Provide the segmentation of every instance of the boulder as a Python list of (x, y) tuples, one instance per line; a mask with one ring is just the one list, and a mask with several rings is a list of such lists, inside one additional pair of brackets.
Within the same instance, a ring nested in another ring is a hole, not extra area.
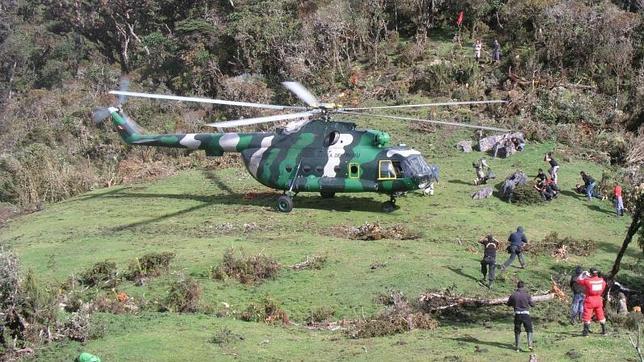
[(472, 141), (463, 140), (459, 142), (456, 145), (459, 150), (463, 152), (468, 153), (472, 152)]

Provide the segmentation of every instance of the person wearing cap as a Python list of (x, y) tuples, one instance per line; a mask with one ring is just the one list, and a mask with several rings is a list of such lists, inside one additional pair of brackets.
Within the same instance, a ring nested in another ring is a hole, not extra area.
[(499, 243), (499, 241), (494, 238), (492, 234), (490, 234), (478, 240), (480, 241), (478, 242), (484, 246), (484, 255), (481, 261), (481, 272), (483, 275), (483, 282), (485, 282), (487, 276), (487, 287), (491, 288), (495, 278), (496, 260), (496, 254)]
[(571, 320), (571, 324), (574, 324), (582, 320), (582, 316), (584, 309), (583, 305), (585, 300), (584, 287), (577, 283), (577, 280), (583, 271), (581, 266), (576, 266), (576, 267), (570, 280), (570, 286), (573, 293), (570, 318)]
[(584, 325), (582, 335), (584, 336), (588, 336), (590, 329), (590, 325), (593, 313), (601, 325), (602, 336), (606, 334), (605, 319), (603, 307), (603, 293), (606, 287), (606, 281), (599, 275), (599, 271), (595, 268), (591, 268), (589, 272), (583, 272), (577, 279), (577, 283), (584, 287), (586, 298), (585, 296), (584, 307), (582, 318)]
[(514, 262), (515, 258), (519, 257), (518, 258), (522, 269), (525, 268), (526, 263), (522, 252), (524, 245), (528, 243), (527, 237), (525, 236), (523, 227), (518, 226), (516, 231), (509, 236), (508, 241), (511, 243), (508, 247), (508, 252), (510, 253), (510, 257), (505, 261), (501, 268), (503, 271)]
[(514, 310), (514, 325), (515, 345), (515, 349), (518, 353), (520, 351), (519, 347), (521, 330), (521, 326), (523, 326), (527, 334), (528, 346), (529, 350), (533, 351), (533, 327), (529, 311), (530, 307), (535, 307), (531, 297), (525, 288), (524, 282), (520, 280), (517, 284), (517, 289), (509, 298), (507, 304), (508, 306), (512, 306)]

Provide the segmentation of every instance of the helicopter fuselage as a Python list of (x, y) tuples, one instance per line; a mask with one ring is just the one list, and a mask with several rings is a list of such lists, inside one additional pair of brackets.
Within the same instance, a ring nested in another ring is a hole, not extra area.
[(293, 192), (317, 192), (330, 195), (339, 192), (374, 192), (391, 194), (424, 188), (438, 178), (438, 168), (428, 165), (419, 152), (404, 146), (388, 147), (389, 135), (381, 131), (356, 129), (355, 124), (348, 122), (317, 120), (294, 122), (274, 132), (169, 134), (157, 135), (142, 133), (136, 123), (122, 114), (115, 108), (111, 108), (112, 122), (123, 139), (127, 144), (204, 150), (208, 156), (219, 156), (226, 152), (239, 152), (248, 171), (256, 180), (268, 187)]

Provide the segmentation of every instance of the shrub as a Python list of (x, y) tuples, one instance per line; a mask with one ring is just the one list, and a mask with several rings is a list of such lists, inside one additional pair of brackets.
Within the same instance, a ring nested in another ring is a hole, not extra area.
[(172, 284), (168, 294), (164, 302), (164, 307), (169, 310), (179, 312), (186, 312), (190, 313), (197, 312), (199, 308), (199, 302), (202, 295), (202, 288), (195, 280), (189, 277), (182, 277)]
[(156, 277), (169, 270), (169, 266), (176, 254), (169, 252), (153, 253), (155, 252), (146, 254), (140, 258), (136, 258), (133, 262), (130, 263), (126, 277), (128, 280), (139, 281), (147, 277)]
[(233, 332), (226, 327), (224, 327), (214, 335), (211, 340), (211, 343), (217, 344), (221, 346), (229, 344), (236, 342), (240, 340), (244, 340), (244, 337), (241, 335)]
[(116, 265), (116, 263), (108, 261), (104, 261), (95, 264), (89, 269), (82, 273), (79, 280), (81, 284), (91, 287), (109, 288), (113, 288), (120, 282)]
[(236, 279), (244, 284), (255, 284), (267, 279), (274, 279), (281, 268), (280, 264), (272, 258), (261, 254), (253, 256), (243, 256), (245, 255), (236, 256), (233, 249), (228, 249), (224, 254), (223, 259), (221, 264), (212, 268), (211, 273), (214, 279), (222, 280), (227, 276)]
[(512, 201), (519, 205), (531, 205), (543, 202), (543, 199), (539, 192), (534, 189), (532, 185), (528, 184), (522, 185), (517, 185), (514, 189), (512, 196)]
[(246, 310), (241, 313), (240, 319), (245, 321), (264, 322), (270, 324), (281, 322), (283, 324), (289, 324), (289, 318), (286, 312), (280, 308), (278, 303), (273, 298), (266, 296), (259, 304), (251, 303)]
[(324, 322), (328, 320), (334, 316), (335, 311), (332, 307), (326, 306), (322, 306), (311, 309), (309, 315), (306, 320), (309, 325), (311, 324)]
[(567, 253), (579, 256), (590, 256), (597, 248), (597, 242), (589, 239), (576, 239), (569, 237), (560, 238), (557, 232), (552, 232), (547, 234), (542, 241), (530, 243), (527, 251), (534, 254), (552, 255), (559, 250), (565, 247)]

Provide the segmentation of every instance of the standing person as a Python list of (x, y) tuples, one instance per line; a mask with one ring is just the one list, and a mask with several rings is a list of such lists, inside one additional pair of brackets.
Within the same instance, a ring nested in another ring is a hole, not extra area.
[(487, 287), (490, 288), (492, 287), (495, 277), (496, 261), (496, 253), (499, 245), (499, 241), (494, 238), (492, 234), (490, 234), (478, 240), (480, 244), (484, 245), (484, 255), (481, 261), (481, 272), (483, 275), (483, 282), (485, 282), (487, 275)]
[(495, 39), (493, 45), (493, 49), (492, 53), (493, 59), (496, 63), (499, 63), (500, 61), (500, 57), (501, 53), (499, 41)]
[(580, 174), (584, 182), (585, 190), (587, 196), (589, 201), (592, 201), (592, 197), (594, 188), (596, 186), (596, 182), (594, 178), (583, 171), (581, 171)]
[(584, 303), (584, 309), (582, 317), (584, 324), (582, 335), (588, 336), (593, 313), (601, 326), (602, 335), (606, 334), (605, 319), (603, 307), (603, 293), (606, 287), (606, 281), (599, 275), (599, 271), (595, 268), (591, 268), (589, 272), (583, 272), (577, 279), (577, 283), (584, 287), (586, 297)]
[(510, 253), (510, 257), (505, 261), (501, 268), (503, 272), (507, 267), (511, 265), (517, 256), (518, 256), (520, 264), (522, 269), (525, 268), (525, 260), (522, 252), (524, 245), (528, 243), (527, 237), (525, 236), (523, 227), (518, 226), (516, 231), (509, 236), (508, 240), (510, 244), (508, 247), (508, 252)]
[(549, 173), (555, 184), (559, 183), (558, 182), (558, 174), (559, 166), (557, 162), (554, 158), (552, 154), (552, 152), (547, 152), (544, 158), (544, 161), (548, 162), (550, 166)]
[(622, 195), (622, 188), (619, 184), (619, 183), (615, 182), (614, 187), (614, 191), (613, 189), (615, 200), (615, 205), (616, 215), (619, 216), (623, 216), (624, 212), (624, 209)]
[(531, 352), (533, 349), (533, 327), (529, 311), (530, 307), (534, 307), (534, 304), (530, 295), (524, 287), (524, 282), (520, 280), (517, 284), (517, 289), (508, 299), (507, 305), (514, 307), (514, 325), (515, 345), (515, 349), (518, 353), (520, 351), (519, 346), (521, 330), (521, 326), (523, 326), (527, 334), (528, 348)]
[(572, 303), (571, 308), (571, 324), (574, 324), (582, 320), (582, 316), (584, 309), (584, 299), (585, 301), (584, 287), (577, 283), (577, 279), (579, 278), (582, 273), (582, 267), (577, 265), (570, 280), (570, 286), (573, 293)]
[(482, 44), (480, 39), (478, 39), (475, 41), (474, 48), (475, 54), (475, 58), (477, 62), (480, 62), (482, 48)]

